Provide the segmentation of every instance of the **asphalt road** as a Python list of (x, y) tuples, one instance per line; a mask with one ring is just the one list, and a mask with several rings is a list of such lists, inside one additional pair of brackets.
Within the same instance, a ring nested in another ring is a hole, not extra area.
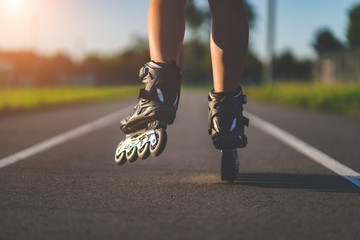
[[(206, 92), (188, 91), (183, 92), (177, 119), (168, 130), (168, 144), (162, 156), (118, 166), (114, 163), (113, 157), (116, 146), (123, 137), (116, 123), (69, 141), (0, 169), (0, 239), (360, 239), (360, 188), (281, 142), (252, 126), (246, 130), (249, 141), (248, 147), (238, 152), (241, 161), (239, 179), (233, 185), (220, 181), (220, 153), (213, 148), (207, 133), (207, 111)], [(360, 120), (330, 114), (318, 113), (252, 102), (249, 95), (250, 103), (246, 106), (246, 110), (282, 128), (354, 170), (360, 173)], [(118, 101), (82, 104), (54, 109), (45, 109), (14, 114), (0, 115), (0, 159), (57, 135), (110, 113), (134, 104), (134, 99)]]

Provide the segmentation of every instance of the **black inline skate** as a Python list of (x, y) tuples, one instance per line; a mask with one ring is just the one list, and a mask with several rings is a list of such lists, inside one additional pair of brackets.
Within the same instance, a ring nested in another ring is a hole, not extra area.
[(213, 91), (210, 92), (208, 97), (209, 103), (209, 112), (208, 131), (213, 141), (215, 148), (221, 150), (222, 154), (221, 163), (221, 179), (232, 182), (236, 179), (239, 169), (239, 160), (237, 156), (237, 148), (244, 148), (247, 144), (247, 138), (244, 133), (244, 126), (249, 126), (249, 120), (243, 116), (243, 106), (246, 102), (246, 95), (243, 95), (241, 87), (239, 87), (236, 91), (227, 93), (217, 93)]
[(120, 121), (120, 128), (126, 134), (126, 138), (117, 147), (115, 155), (115, 160), (117, 164), (122, 165), (127, 161), (134, 162), (137, 158), (146, 159), (149, 155), (156, 156), (160, 155), (163, 151), (166, 145), (167, 139), (166, 129), (168, 124), (172, 124), (175, 118), (180, 96), (181, 80), (181, 73), (179, 68), (173, 60), (171, 63), (164, 63), (151, 61), (145, 64), (140, 70), (139, 77), (145, 85), (145, 89), (140, 89), (138, 104), (134, 107), (134, 111), (130, 116)]

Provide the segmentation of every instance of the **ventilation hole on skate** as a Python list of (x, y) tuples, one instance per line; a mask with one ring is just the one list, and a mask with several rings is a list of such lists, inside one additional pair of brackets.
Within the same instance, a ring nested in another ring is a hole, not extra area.
[(139, 112), (139, 114), (144, 113), (146, 111), (152, 110), (151, 109), (151, 107), (146, 107), (148, 108), (142, 108)]
[(230, 131), (230, 132), (234, 130), (236, 126), (237, 120), (235, 117), (232, 123), (232, 125)]
[(158, 88), (157, 87), (157, 92), (159, 100), (163, 103), (164, 103), (164, 97), (162, 91)]

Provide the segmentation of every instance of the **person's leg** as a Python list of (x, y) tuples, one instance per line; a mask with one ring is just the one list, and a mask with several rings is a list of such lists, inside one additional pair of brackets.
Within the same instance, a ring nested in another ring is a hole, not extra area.
[(240, 85), (245, 62), (245, 58), (247, 53), (249, 29), (246, 14), (244, 2), (241, 0), (209, 0), (212, 17), (212, 23), (211, 40), (210, 45), (213, 71), (214, 87), (215, 92), (228, 92), (236, 90)]
[(151, 60), (158, 62), (167, 62), (171, 59), (177, 62), (179, 61), (180, 49), (183, 41), (185, 29), (185, 18), (184, 11), (186, 0), (151, 0), (148, 10), (148, 32), (150, 52)]
[(222, 150), (221, 167), (221, 179), (233, 182), (237, 177), (239, 169), (239, 160), (237, 157), (237, 148), (244, 148), (247, 144), (247, 138), (244, 133), (244, 126), (248, 126), (249, 120), (243, 116), (243, 106), (246, 102), (246, 97), (243, 93), (240, 84), (243, 72), (248, 42), (248, 34), (249, 30), (245, 10), (244, 2), (241, 0), (209, 0), (212, 17), (212, 28), (210, 45), (213, 71), (214, 89), (209, 94), (209, 121), (208, 130), (213, 142), (215, 148)]
[(142, 67), (139, 72), (139, 77), (146, 86), (139, 93), (139, 101), (134, 110), (129, 116), (120, 121), (120, 128), (127, 135), (125, 140), (118, 145), (115, 156), (115, 160), (117, 164), (122, 165), (127, 161), (132, 162), (138, 158), (145, 159), (150, 155), (157, 156), (164, 150), (166, 143), (167, 135), (165, 130), (169, 124), (172, 124), (175, 118), (180, 97), (181, 81), (181, 74), (180, 69), (177, 65), (179, 58), (181, 45), (184, 37), (185, 25), (184, 9), (186, 0), (151, 0), (148, 12), (148, 27), (150, 54), (151, 60)]

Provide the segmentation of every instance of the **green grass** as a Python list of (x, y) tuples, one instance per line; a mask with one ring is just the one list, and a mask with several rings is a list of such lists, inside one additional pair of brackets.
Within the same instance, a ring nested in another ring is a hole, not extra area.
[(70, 86), (66, 87), (26, 87), (8, 88), (0, 87), (0, 111), (19, 109), (31, 109), (50, 105), (71, 103), (84, 101), (103, 100), (115, 98), (121, 98), (137, 94), (140, 86), (116, 86), (98, 87), (76, 86)]
[(342, 83), (327, 85), (319, 83), (295, 83), (291, 82), (289, 83), (277, 83), (272, 85), (256, 86), (251, 86), (245, 87), (245, 91), (249, 98), (250, 99), (255, 99), (273, 103), (278, 103), (298, 107), (310, 109), (351, 115), (360, 118), (360, 83)]
[[(271, 103), (278, 103), (298, 107), (350, 115), (360, 118), (360, 83), (348, 83), (328, 85), (317, 83), (277, 83), (272, 85), (256, 86), (244, 86), (245, 93), (248, 95), (249, 100), (259, 100)], [(0, 88), (0, 111), (18, 109), (31, 109), (43, 106), (89, 101), (96, 101), (110, 99), (121, 98), (131, 96), (136, 96), (140, 87), (138, 84), (133, 86), (118, 86), (96, 87), (77, 86), (61, 87), (34, 87)], [(191, 89), (211, 89), (211, 85), (207, 84), (198, 85), (188, 84), (183, 86), (184, 90)]]

